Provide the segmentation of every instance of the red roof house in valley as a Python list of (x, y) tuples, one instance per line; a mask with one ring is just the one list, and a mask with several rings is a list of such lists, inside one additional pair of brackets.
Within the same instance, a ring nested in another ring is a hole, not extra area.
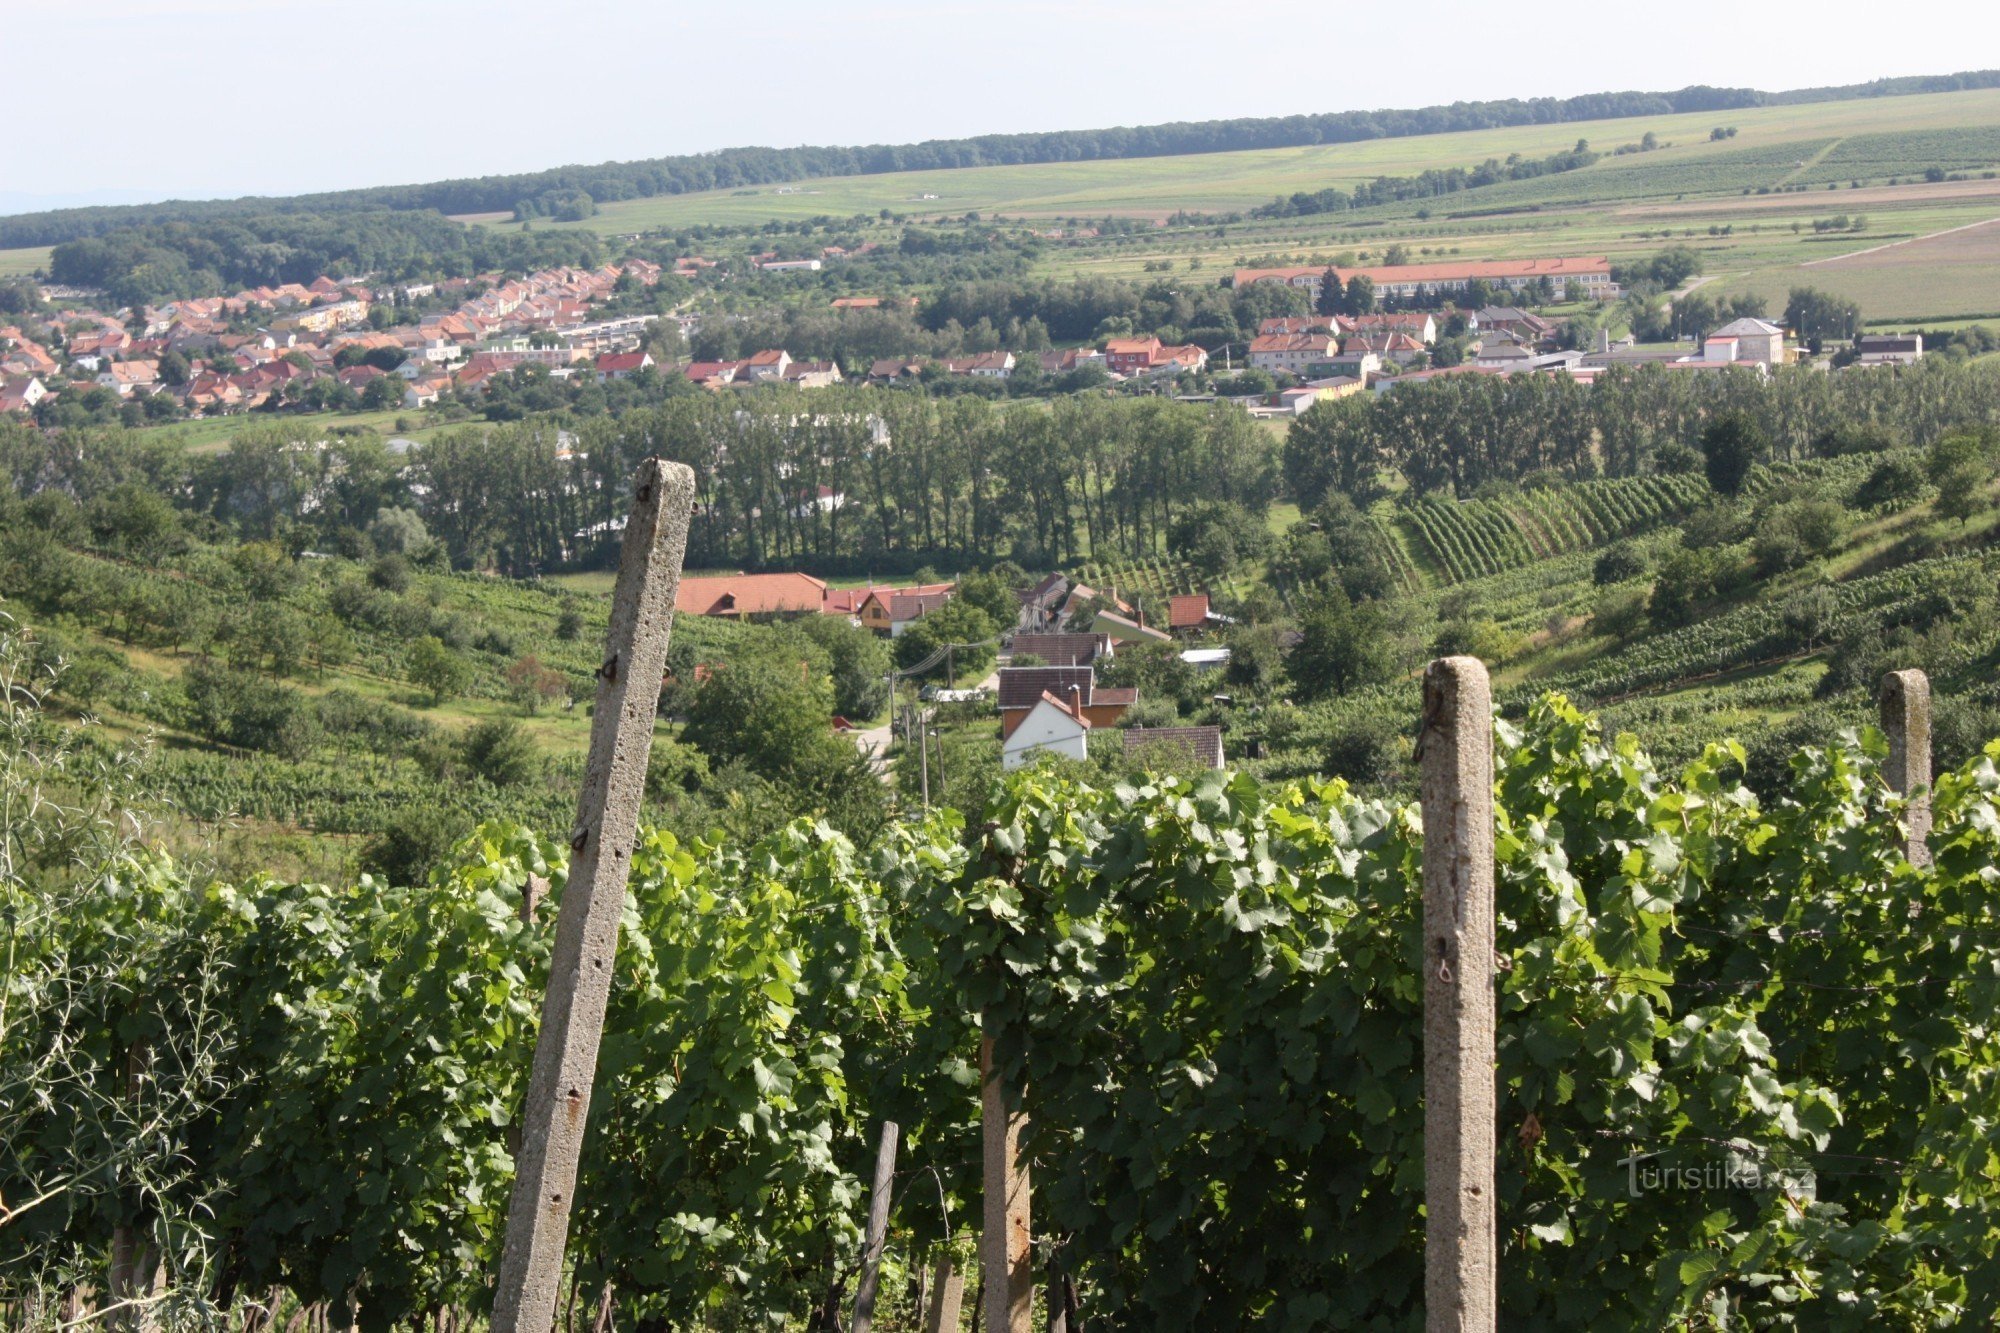
[(743, 619), (819, 615), (826, 597), (826, 585), (820, 580), (800, 572), (683, 577), (676, 595), (676, 609), (678, 613)]
[(1206, 623), (1210, 608), (1209, 596), (1205, 593), (1174, 595), (1169, 598), (1169, 628), (1173, 630), (1193, 629), (1200, 628)]
[(650, 353), (642, 352), (632, 353), (618, 353), (603, 355), (597, 358), (596, 369), (599, 382), (626, 379), (646, 368), (652, 367), (655, 363)]

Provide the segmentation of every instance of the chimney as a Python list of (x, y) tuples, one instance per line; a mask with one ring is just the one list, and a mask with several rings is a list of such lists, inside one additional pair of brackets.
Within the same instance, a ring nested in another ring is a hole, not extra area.
[(1611, 341), (1608, 326), (1599, 328), (1598, 339), (1598, 350), (1601, 354), (1610, 352)]

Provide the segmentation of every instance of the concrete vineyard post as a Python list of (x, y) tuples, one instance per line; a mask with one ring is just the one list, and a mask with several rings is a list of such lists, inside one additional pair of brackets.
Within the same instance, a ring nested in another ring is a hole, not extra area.
[(1009, 1110), (1007, 1093), (996, 1057), (994, 1037), (990, 1027), (981, 1044), (983, 1163), (983, 1224), (980, 1244), (983, 1287), (982, 1333), (1030, 1333), (1034, 1274), (1032, 1265), (1029, 1170), (1019, 1152), (1027, 1115), (1017, 1107)]
[(938, 1259), (931, 1284), (933, 1289), (923, 1326), (925, 1333), (959, 1333), (964, 1290), (964, 1277), (956, 1269), (948, 1251)]
[(1433, 660), (1424, 677), (1423, 727), (1419, 743), (1423, 829), (1423, 937), (1426, 1223), (1426, 1327), (1429, 1333), (1492, 1333), (1496, 1326), (1496, 1152), (1494, 838), (1492, 723), (1488, 673), (1476, 658), (1460, 656)]
[(591, 741), (571, 844), (572, 860), (556, 926), (548, 983), (522, 1121), (521, 1147), (496, 1286), (492, 1327), (495, 1333), (547, 1333), (555, 1322), (567, 1232), (638, 820), (694, 495), (694, 474), (685, 466), (650, 458), (637, 469), (597, 691)]
[(1930, 685), (1924, 672), (1915, 669), (1891, 672), (1883, 677), (1880, 696), (1880, 724), (1888, 740), (1887, 782), (1894, 791), (1908, 798), (1905, 812), (1908, 860), (1915, 866), (1929, 866), (1931, 858), (1927, 843), (1932, 819), (1930, 805), (1932, 706)]
[(852, 1333), (869, 1333), (878, 1290), (880, 1266), (886, 1239), (893, 1192), (899, 1128), (895, 1122), (885, 1121), (881, 1130), (871, 1194), (865, 1245), (852, 1322)]

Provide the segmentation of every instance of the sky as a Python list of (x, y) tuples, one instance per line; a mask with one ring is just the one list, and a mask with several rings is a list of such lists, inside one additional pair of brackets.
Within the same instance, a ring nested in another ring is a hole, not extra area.
[(754, 5), (645, 0), (0, 0), (9, 105), (47, 130), (0, 140), (0, 213), (84, 203), (291, 193), (471, 176), (743, 146), (901, 142), (993, 132), (1048, 130), (1710, 84), (1780, 89), (2000, 65), (2000, 5), (1987, 0), (1906, 0), (1887, 23), (1879, 0), (1677, 8), (1622, 0), (1551, 7), (1462, 0), (1347, 7), (1279, 0), (1013, 0), (1009, 3), (766, 0)]

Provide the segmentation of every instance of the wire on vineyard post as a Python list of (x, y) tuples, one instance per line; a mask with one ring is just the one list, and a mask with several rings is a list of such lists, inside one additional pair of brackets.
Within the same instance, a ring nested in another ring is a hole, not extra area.
[(980, 1244), (983, 1297), (981, 1333), (1031, 1333), (1034, 1276), (1031, 1243), (1029, 1168), (1020, 1151), (1020, 1141), (1028, 1124), (1025, 1112), (1018, 1104), (1010, 1109), (1008, 1093), (997, 1058), (995, 1033), (990, 1019), (981, 1043), (983, 1164), (983, 1224)]
[(1492, 1333), (1496, 1326), (1494, 780), (1490, 682), (1478, 658), (1459, 656), (1434, 660), (1426, 670), (1418, 758), (1421, 763), (1426, 1211), (1426, 1328), (1432, 1333)]
[(567, 1231), (611, 978), (694, 496), (695, 478), (688, 467), (653, 458), (636, 469), (631, 513), (624, 536), (577, 819), (570, 838), (572, 857), (553, 942), (549, 978), (522, 1121), (522, 1140), (494, 1300), (493, 1333), (545, 1333), (553, 1327), (563, 1274)]
[(1882, 680), (1880, 696), (1880, 722), (1889, 744), (1887, 779), (1891, 788), (1908, 799), (1905, 808), (1908, 860), (1913, 866), (1929, 866), (1931, 858), (1927, 840), (1931, 825), (1930, 803), (1932, 706), (1930, 685), (1924, 671), (1911, 669), (1889, 672)]

